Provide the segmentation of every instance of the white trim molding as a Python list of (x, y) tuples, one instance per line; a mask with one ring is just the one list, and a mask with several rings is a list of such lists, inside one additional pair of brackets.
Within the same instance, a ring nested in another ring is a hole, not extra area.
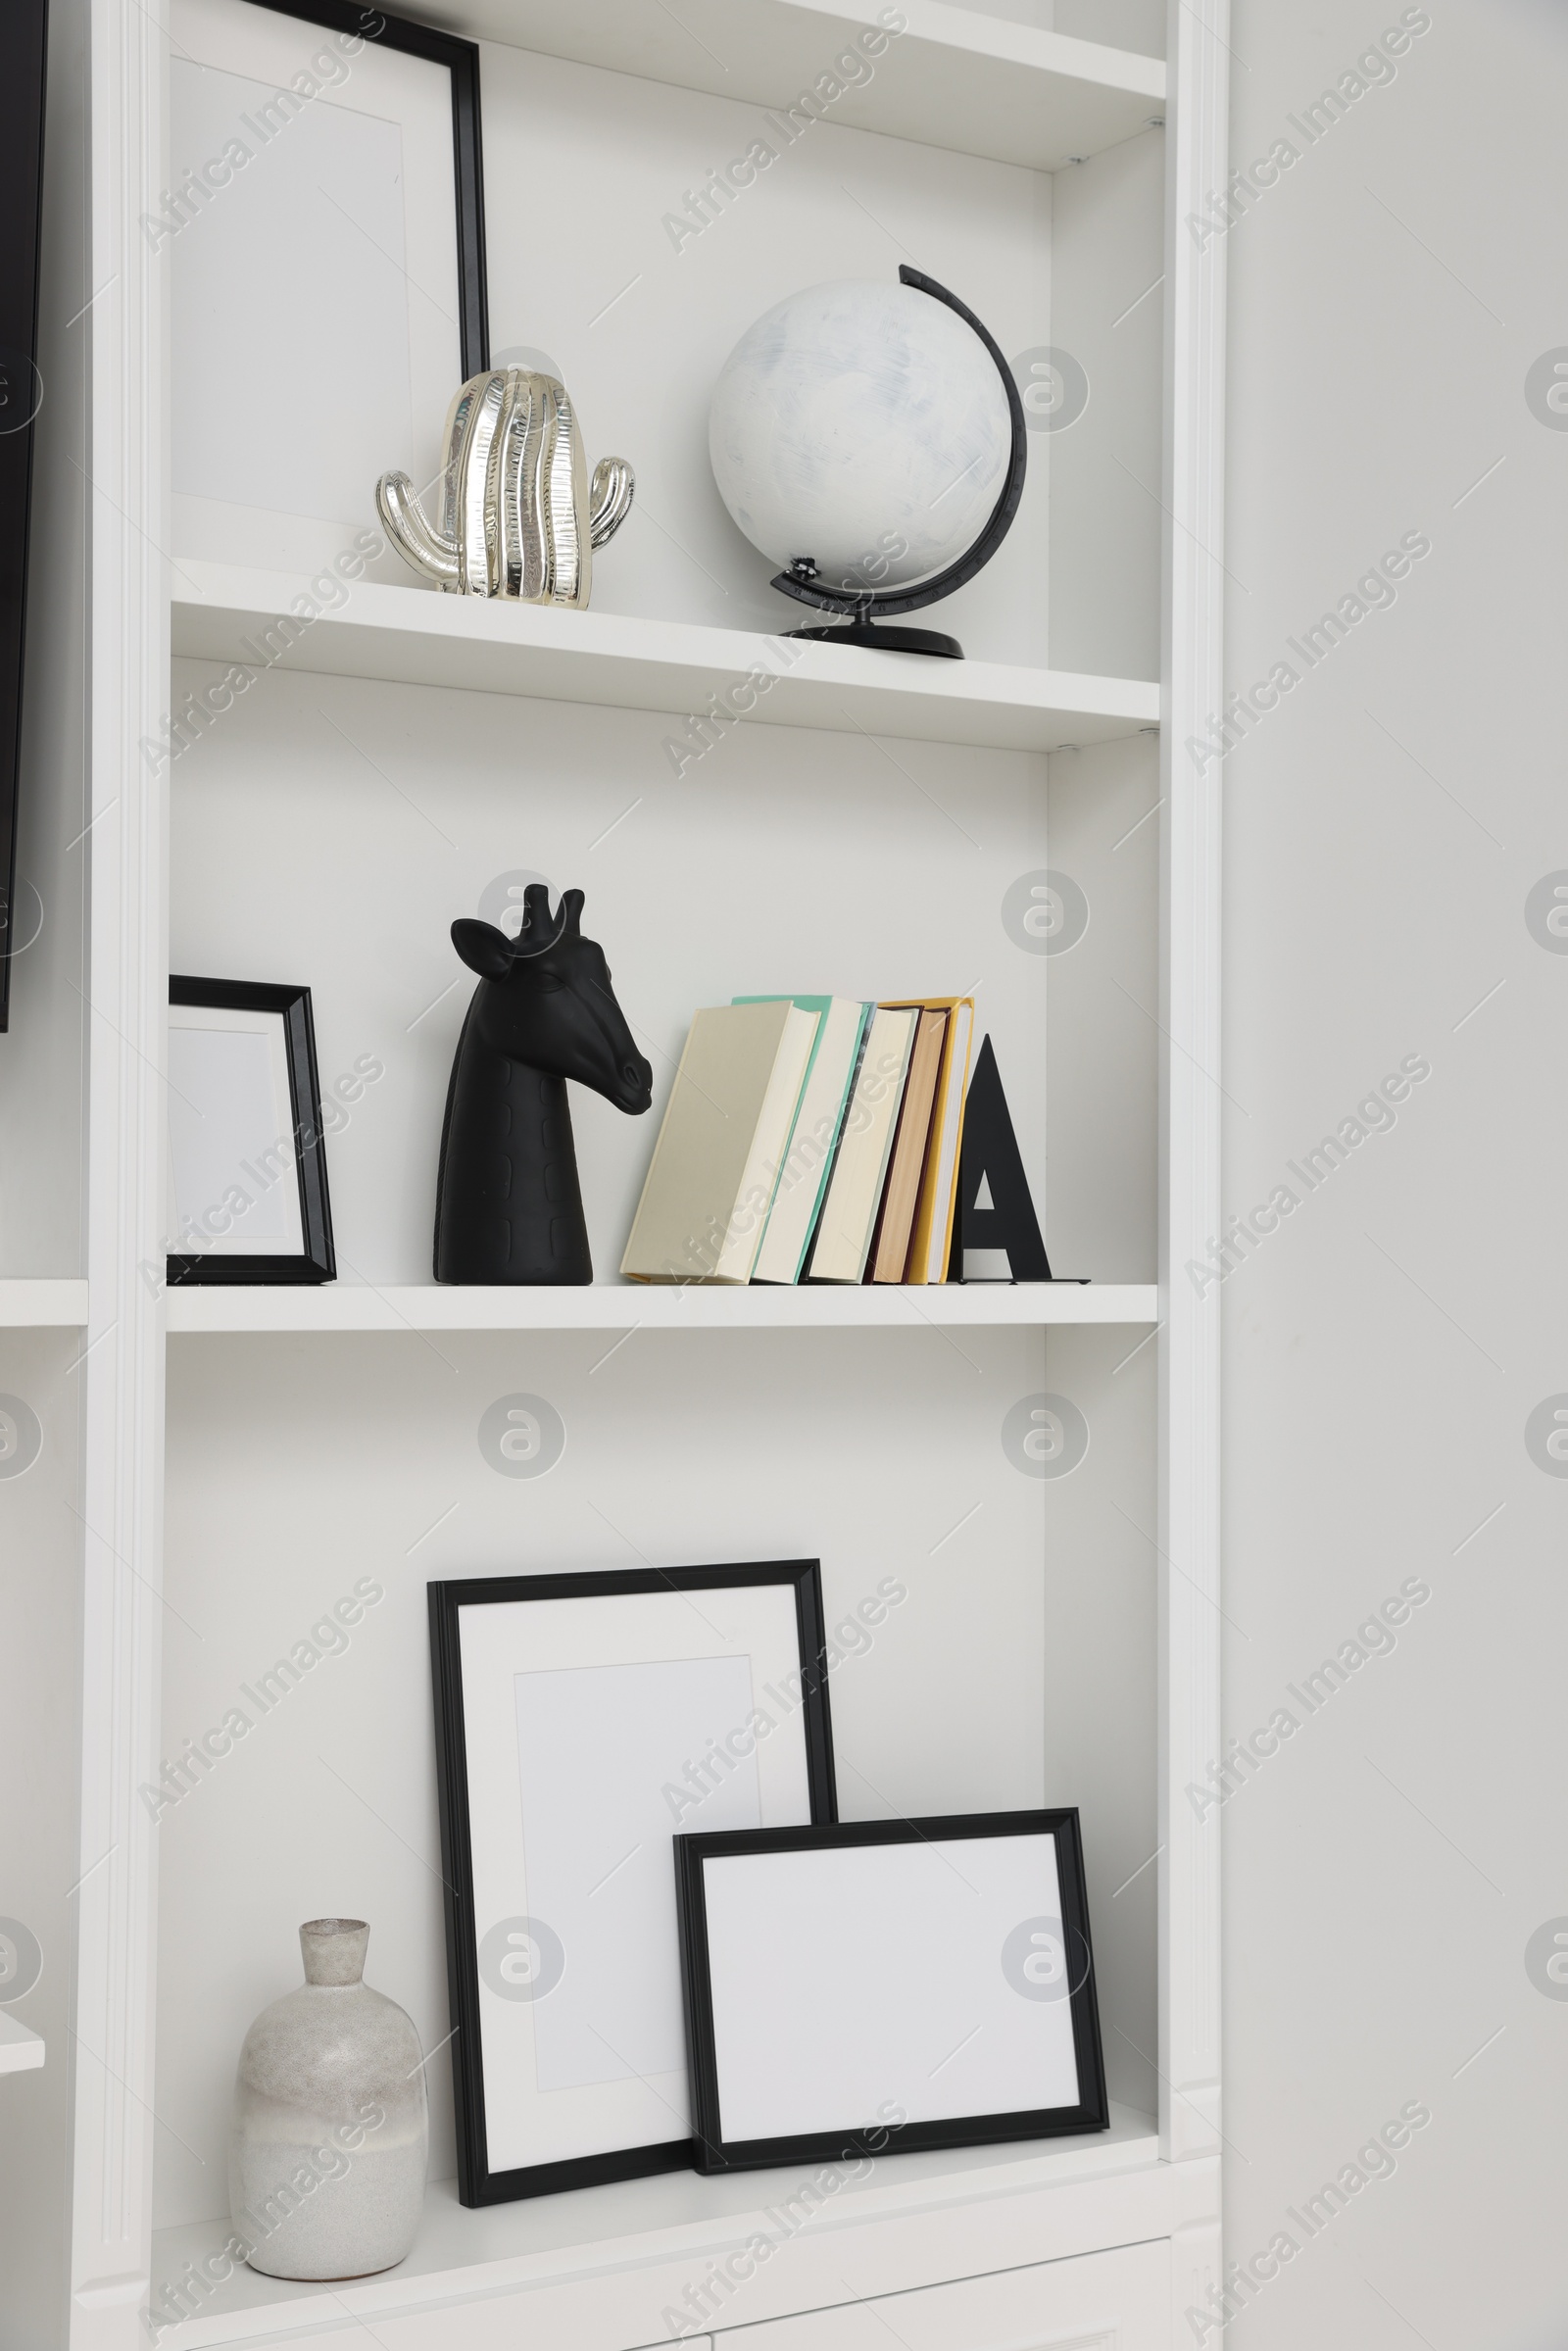
[[(1200, 1298), (1184, 1267), (1202, 1254), (1219, 1222), (1221, 802), (1218, 762), (1202, 772), (1186, 747), (1221, 703), (1225, 325), (1225, 238), (1197, 236), (1190, 222), (1224, 189), (1228, 147), (1229, 0), (1171, 0), (1166, 198), (1165, 467), (1162, 787), (1166, 800), (1161, 881), (1162, 970), (1159, 1489), (1161, 1697), (1159, 1735), (1161, 1856), (1159, 1907), (1162, 2151), (1174, 2162), (1212, 2157), (1220, 2149), (1220, 1846), (1217, 1809), (1200, 1821), (1186, 1791), (1219, 1753), (1219, 1316), (1216, 1302)], [(1217, 2265), (1218, 2237), (1196, 2226), (1192, 2244)], [(1217, 2165), (1209, 2209), (1218, 2215)]]
[(163, 1391), (160, 1184), (168, 957), (165, 790), (141, 755), (169, 696), (169, 585), (165, 565), (164, 272), (141, 226), (163, 181), (165, 40), (153, 8), (138, 0), (91, 0), (91, 281), (103, 290), (92, 305), (88, 470), (91, 626), (88, 1031), (87, 1325), (76, 1374), (82, 1384), (84, 1614), (78, 1917), (73, 2030), (74, 2170), (70, 2323), (73, 2351), (125, 2351), (138, 2340), (150, 2255), (154, 2081), (153, 2008), (157, 1881), (155, 1825), (137, 1790), (158, 1774)]

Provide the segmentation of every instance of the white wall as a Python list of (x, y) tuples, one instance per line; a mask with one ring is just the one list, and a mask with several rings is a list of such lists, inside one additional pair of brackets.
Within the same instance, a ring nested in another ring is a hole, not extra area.
[[(1243, 2351), (1430, 2345), (1553, 2351), (1568, 2335), (1562, 2221), (1568, 2184), (1568, 2008), (1526, 1973), (1532, 1934), (1568, 1913), (1568, 1785), (1562, 1768), (1565, 1485), (1526, 1451), (1526, 1416), (1568, 1384), (1561, 1198), (1568, 1138), (1562, 1065), (1568, 962), (1526, 928), (1528, 893), (1568, 859), (1561, 695), (1568, 436), (1538, 421), (1524, 396), (1531, 363), (1568, 340), (1568, 217), (1562, 198), (1568, 31), (1561, 8), (1511, 0), (1444, 0), (1391, 81), (1359, 98), (1230, 232), (1229, 683), (1248, 687), (1405, 531), (1429, 533), (1433, 551), (1226, 759), (1226, 1205), (1247, 1211), (1406, 1053), (1431, 1059), (1392, 1131), (1372, 1135), (1209, 1298), (1225, 1322), (1226, 1720), (1242, 1736), (1290, 1705), (1302, 1727), (1225, 1807), (1228, 2255), (1245, 2260), (1285, 2229), (1303, 2248), (1231, 2329)], [(1233, 154), (1250, 163), (1300, 113), (1401, 11), (1357, 0), (1236, 0)], [(1311, 1718), (1287, 1694), (1409, 1577), (1431, 1587), (1392, 1653), (1372, 1658)], [(1408, 2101), (1425, 2101), (1432, 2123), (1312, 2240), (1288, 2217)]]
[(1163, 0), (955, 0), (955, 4), (984, 15), (999, 17), (1075, 37), (1152, 56), (1165, 56), (1166, 25)]
[(25, 1405), (37, 1424), (38, 1450), (22, 1474), (0, 1475), (0, 1747), (5, 1794), (0, 1809), (0, 1914), (25, 1927), (41, 1952), (41, 1971), (8, 2011), (45, 2039), (44, 2067), (0, 2081), (0, 2341), (7, 2351), (36, 2351), (61, 2339), (67, 2296), (70, 2084), (76, 2060), (69, 2029), (76, 1902), (76, 1772), (81, 1608), (75, 1504), (78, 1494), (77, 1383), (71, 1370), (81, 1345), (75, 1331), (0, 1331), (0, 1395)]
[(1159, 675), (1161, 487), (1159, 383), (1161, 379), (1164, 134), (1152, 127), (1053, 176), (1052, 346), (1078, 361), (1088, 384), (1087, 405), (1065, 429), (1031, 432), (1031, 473), (1046, 457), (1050, 470), (1050, 647), (1052, 667), (1068, 671), (1155, 678)]

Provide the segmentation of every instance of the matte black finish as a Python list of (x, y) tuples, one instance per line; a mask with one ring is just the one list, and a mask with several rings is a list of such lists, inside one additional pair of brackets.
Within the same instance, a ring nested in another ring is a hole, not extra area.
[(832, 1823), (837, 1814), (827, 1679), (826, 1641), (818, 1561), (800, 1560), (688, 1568), (623, 1570), (433, 1582), (427, 1587), (448, 1965), (460, 2200), (470, 2208), (691, 2167), (695, 2148), (689, 2138), (491, 2173), (487, 2149), (469, 1803), (459, 1612), (466, 1606), (662, 1592), (696, 1592), (787, 1584), (795, 1590), (809, 1804), (813, 1823)]
[[(1002, 1249), (1007, 1252), (1011, 1281), (1050, 1282), (1053, 1277), (991, 1040), (987, 1034), (979, 1051), (966, 1097), (960, 1150), (959, 1189), (948, 1278), (963, 1282), (964, 1249)], [(983, 1181), (988, 1182), (993, 1204), (988, 1210), (973, 1205)]]
[(919, 652), (962, 659), (957, 640), (933, 632), (933, 642), (918, 642), (927, 632), (903, 632), (906, 642), (896, 644), (892, 633), (871, 632), (870, 622), (922, 608), (956, 591), (978, 573), (997, 552), (1008, 532), (1021, 500), (1027, 465), (1027, 425), (1017, 385), (999, 346), (977, 316), (937, 281), (905, 264), (899, 269), (900, 281), (945, 304), (965, 321), (983, 342), (1001, 375), (1009, 409), (1011, 447), (1008, 468), (997, 504), (983, 532), (964, 556), (930, 578), (906, 589), (887, 591), (835, 591), (791, 571), (780, 572), (770, 583), (773, 588), (804, 603), (854, 618), (856, 632), (802, 630), (796, 634), (820, 637), (820, 641), (864, 644), (885, 650)]
[(905, 652), (959, 660), (964, 658), (958, 640), (939, 631), (897, 626), (873, 625), (870, 621), (856, 619), (843, 626), (809, 626), (788, 632), (792, 638), (894, 652)]
[(462, 1030), (449, 1086), (438, 1172), (433, 1269), (438, 1284), (584, 1286), (593, 1280), (565, 1084), (568, 1077), (589, 1086), (623, 1110), (639, 1116), (651, 1106), (652, 1065), (640, 1055), (613, 993), (603, 950), (580, 934), (581, 890), (566, 890), (553, 918), (546, 885), (534, 883), (524, 890), (524, 923), (515, 941), (482, 920), (463, 918), (451, 926), (461, 958), (480, 976)]
[(489, 367), (486, 254), (479, 89), (479, 51), (477, 45), (452, 33), (345, 0), (256, 0), (256, 5), (448, 68), (452, 80), (461, 359), (464, 379)]
[(324, 1154), (324, 1136), (309, 987), (178, 976), (170, 977), (170, 1004), (265, 1011), (283, 1014), (297, 1182), (306, 1248), (301, 1256), (235, 1254), (224, 1257), (203, 1253), (171, 1253), (166, 1260), (168, 1285), (318, 1284), (335, 1280), (335, 1259)]
[[(880, 2153), (902, 2153), (1104, 2130), (1109, 2122), (1077, 1809), (1067, 1808), (758, 1831), (676, 1835), (674, 1843), (696, 2170), (710, 2175)], [(805, 1849), (858, 1847), (1047, 1833), (1054, 1836), (1065, 1937), (1084, 1965), (1070, 1998), (1080, 2099), (1076, 2106), (911, 2123), (880, 2131), (849, 2120), (843, 2130), (730, 2142), (722, 2137), (704, 1879), (707, 1859), (740, 1854), (782, 1854)]]
[(36, 364), (47, 43), (47, 0), (8, 0), (0, 10), (0, 77), (6, 92), (5, 138), (0, 141), (0, 1033), (8, 1029), (16, 902), (27, 560), (30, 514), (34, 406), (40, 391)]

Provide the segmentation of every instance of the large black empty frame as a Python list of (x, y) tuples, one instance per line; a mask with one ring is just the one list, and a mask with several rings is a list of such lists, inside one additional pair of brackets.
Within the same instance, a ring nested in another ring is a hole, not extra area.
[(431, 1583), (429, 1594), (461, 2201), (477, 2206), (686, 2168), (692, 2161), (670, 1837), (682, 1826), (832, 1821), (835, 1812), (820, 1579), (815, 1560), (738, 1565), (631, 1569)]

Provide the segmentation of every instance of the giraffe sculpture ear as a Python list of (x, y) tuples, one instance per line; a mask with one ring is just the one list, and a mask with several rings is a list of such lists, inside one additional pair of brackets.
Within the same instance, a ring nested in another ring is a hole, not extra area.
[(452, 923), (451, 932), (453, 943), (465, 963), (482, 978), (501, 979), (511, 971), (513, 960), (513, 945), (505, 934), (492, 925), (474, 918), (460, 918)]

